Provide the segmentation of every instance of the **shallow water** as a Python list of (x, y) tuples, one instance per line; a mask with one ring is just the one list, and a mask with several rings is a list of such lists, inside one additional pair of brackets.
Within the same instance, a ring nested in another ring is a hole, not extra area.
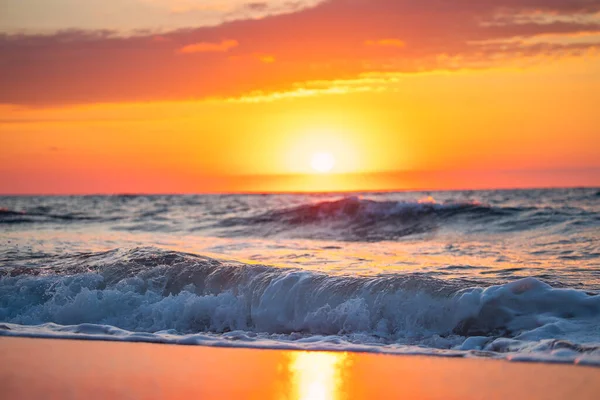
[(346, 350), (493, 357), (600, 364), (600, 212), (600, 192), (596, 189), (488, 191), (336, 195), (0, 197), (0, 335), (94, 338), (230, 346)]

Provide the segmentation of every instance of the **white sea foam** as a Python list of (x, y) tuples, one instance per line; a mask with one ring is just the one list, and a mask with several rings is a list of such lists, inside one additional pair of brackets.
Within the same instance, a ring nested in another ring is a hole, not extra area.
[(573, 289), (558, 289), (533, 278), (485, 288), (472, 288), (463, 283), (441, 281), (422, 274), (394, 275), (371, 277), (335, 276), (307, 271), (282, 269), (242, 264), (229, 264), (208, 258), (139, 248), (133, 252), (105, 254), (95, 261), (86, 256), (65, 270), (45, 270), (37, 274), (16, 273), (0, 278), (0, 334), (7, 335), (160, 342), (204, 345), (407, 353), (501, 357), (517, 360), (580, 362), (600, 365), (600, 296)]

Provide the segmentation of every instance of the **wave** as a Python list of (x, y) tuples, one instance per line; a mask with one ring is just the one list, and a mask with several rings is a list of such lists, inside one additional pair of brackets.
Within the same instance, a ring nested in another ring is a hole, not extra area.
[[(8, 208), (0, 208), (0, 225), (13, 224), (41, 225), (54, 228), (66, 225), (101, 225), (102, 229), (130, 232), (189, 233), (225, 237), (298, 238), (366, 242), (420, 237), (441, 231), (477, 234), (516, 232), (549, 228), (570, 233), (585, 228), (596, 228), (600, 223), (600, 215), (596, 206), (587, 200), (567, 201), (562, 198), (558, 201), (550, 196), (540, 204), (528, 199), (511, 202), (497, 194), (495, 198), (488, 193), (487, 198), (496, 205), (466, 201), (449, 201), (437, 203), (430, 198), (423, 202), (411, 201), (384, 200), (376, 194), (372, 198), (348, 197), (333, 201), (323, 201), (323, 196), (164, 196), (160, 197), (140, 196), (128, 196), (33, 198), (26, 200), (4, 199)], [(454, 198), (470, 198), (464, 192)]]
[(599, 337), (600, 319), (600, 296), (573, 289), (558, 289), (533, 278), (485, 288), (475, 287), (464, 281), (441, 281), (425, 274), (384, 275), (373, 277), (344, 276), (223, 261), (191, 254), (163, 251), (152, 248), (84, 254), (51, 260), (44, 268), (2, 268), (0, 282), (0, 335), (68, 336), (72, 337), (227, 345), (291, 348), (404, 352), (416, 347), (426, 352), (483, 352), (492, 356), (527, 357), (532, 354), (567, 361), (582, 359), (600, 365)]
[[(354, 197), (349, 197), (334, 201), (326, 201), (289, 208), (271, 210), (257, 216), (225, 219), (217, 225), (231, 229), (238, 235), (282, 236), (353, 241), (370, 241), (393, 240), (408, 236), (432, 232), (450, 224), (466, 223), (472, 229), (479, 227), (483, 230), (495, 229), (499, 231), (506, 231), (531, 229), (537, 226), (560, 223), (585, 212), (579, 209), (571, 209), (559, 210), (551, 208), (525, 207), (496, 207), (475, 202), (450, 202), (442, 204), (436, 203), (430, 198), (420, 202), (390, 201), (379, 201)], [(229, 229), (226, 234), (232, 234)]]
[(46, 207), (38, 207), (37, 209), (26, 211), (16, 211), (4, 208), (0, 208), (0, 224), (38, 223), (51, 222), (87, 221), (93, 221), (99, 219), (93, 217), (75, 213), (67, 213), (63, 214), (53, 213)]

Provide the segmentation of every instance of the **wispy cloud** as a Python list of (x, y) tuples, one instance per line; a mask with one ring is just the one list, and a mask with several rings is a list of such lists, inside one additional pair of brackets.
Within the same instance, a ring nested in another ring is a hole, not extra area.
[(402, 48), (406, 46), (405, 42), (399, 39), (381, 39), (377, 40), (368, 40), (364, 42), (368, 46), (390, 47)]
[(34, 0), (1, 0), (0, 5), (0, 33), (48, 33), (76, 27), (85, 30), (112, 29), (118, 36), (126, 36), (142, 30), (164, 33), (173, 30), (213, 26), (236, 20), (256, 19), (293, 12), (312, 7), (325, 0), (263, 0), (257, 1), (245, 0)]
[(205, 42), (201, 42), (187, 45), (182, 47), (177, 50), (177, 53), (182, 54), (204, 53), (217, 52), (226, 52), (238, 46), (239, 46), (239, 42), (235, 40), (223, 40), (217, 43)]
[(264, 54), (258, 54), (254, 56), (263, 63), (270, 64), (275, 62), (276, 61), (276, 57), (272, 55)]

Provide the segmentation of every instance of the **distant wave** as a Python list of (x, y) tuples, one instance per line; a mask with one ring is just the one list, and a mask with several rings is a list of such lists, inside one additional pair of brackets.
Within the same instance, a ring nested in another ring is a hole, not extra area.
[(241, 218), (230, 218), (220, 222), (218, 226), (236, 229), (239, 235), (284, 236), (355, 241), (369, 241), (394, 240), (402, 237), (430, 232), (450, 223), (466, 223), (486, 229), (495, 228), (502, 231), (530, 229), (541, 224), (550, 224), (562, 222), (576, 214), (585, 214), (585, 211), (576, 209), (564, 210), (530, 207), (495, 207), (474, 202), (454, 202), (439, 204), (429, 200), (424, 202), (378, 201), (353, 197), (349, 197), (336, 201), (326, 201), (277, 210), (271, 210), (257, 216)]
[(553, 201), (552, 196), (540, 200), (550, 200), (539, 205), (530, 201), (509, 202), (504, 198), (495, 199), (494, 205), (466, 200), (463, 193), (459, 200), (436, 203), (431, 197), (420, 202), (348, 197), (333, 201), (324, 201), (319, 197), (299, 196), (164, 196), (160, 197), (138, 196), (116, 196), (45, 198), (41, 197), (25, 200), (5, 199), (3, 204), (11, 207), (0, 209), (0, 225), (41, 225), (55, 228), (64, 225), (84, 225), (103, 224), (103, 229), (133, 232), (189, 233), (223, 237), (298, 238), (349, 241), (377, 241), (416, 237), (446, 229), (457, 232), (482, 233), (517, 232), (566, 224), (568, 228), (579, 230), (583, 227), (597, 227), (600, 223), (600, 214), (588, 195), (587, 199)]
[(59, 214), (50, 212), (47, 208), (40, 208), (29, 211), (15, 211), (4, 208), (0, 208), (0, 224), (9, 224), (32, 223), (55, 222), (82, 221), (89, 221), (96, 220), (96, 218), (89, 216), (72, 213)]
[(0, 268), (0, 335), (58, 336), (203, 344), (302, 348), (353, 349), (372, 351), (404, 351), (409, 346), (418, 346), (422, 351), (487, 352), (488, 356), (553, 357), (560, 361), (584, 360), (600, 366), (600, 296), (573, 289), (558, 289), (531, 277), (503, 285), (480, 288), (463, 281), (441, 281), (425, 274), (384, 275), (373, 277), (338, 276), (293, 269), (285, 269), (223, 261), (191, 254), (163, 251), (152, 248), (139, 248), (134, 250), (83, 254), (54, 259), (44, 268)]

